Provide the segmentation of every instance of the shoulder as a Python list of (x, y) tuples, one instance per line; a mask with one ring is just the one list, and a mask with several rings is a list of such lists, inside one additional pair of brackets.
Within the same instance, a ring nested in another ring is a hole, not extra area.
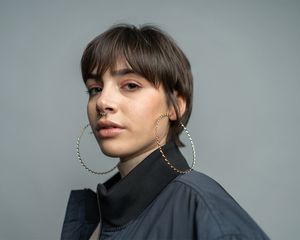
[[(196, 197), (201, 199), (201, 201), (204, 201), (207, 207), (211, 207), (218, 208), (220, 203), (224, 203), (231, 204), (239, 208), (241, 207), (237, 203), (232, 197), (218, 182), (206, 175), (202, 173), (195, 171), (182, 175), (178, 176), (173, 182), (173, 184), (182, 186), (183, 189), (188, 189)], [(218, 205), (214, 206), (217, 201)]]
[(218, 201), (219, 203), (224, 201), (227, 202), (231, 202), (234, 204), (238, 204), (234, 200), (218, 182), (206, 175), (202, 173), (195, 171), (186, 174), (180, 175), (172, 181), (171, 185), (179, 192), (184, 191), (198, 199), (210, 208), (213, 207), (218, 207), (216, 206), (212, 206), (213, 202)]
[(202, 233), (210, 234), (211, 233), (218, 234), (214, 237), (219, 237), (221, 238), (227, 236), (237, 237), (237, 239), (269, 239), (249, 215), (233, 198), (221, 185), (207, 175), (193, 170), (192, 172), (179, 176), (171, 183), (176, 191), (176, 195), (180, 197), (181, 201), (186, 198), (189, 206), (193, 203), (193, 208), (196, 224), (201, 225)]
[(90, 189), (84, 189), (80, 190), (72, 190), (70, 194), (66, 210), (65, 217), (62, 228), (61, 239), (79, 239), (79, 236), (84, 236), (88, 238), (97, 224), (99, 220), (99, 214), (97, 202), (97, 196), (95, 192)]
[(97, 196), (95, 192), (90, 189), (83, 189), (79, 190), (71, 190), (67, 206), (66, 215), (65, 221), (69, 219), (74, 217), (71, 215), (78, 211), (86, 211), (88, 207), (98, 208), (97, 207)]
[(174, 181), (175, 184), (183, 185), (187, 188), (191, 189), (192, 193), (193, 192), (200, 197), (208, 200), (209, 198), (220, 197), (227, 199), (227, 198), (232, 199), (232, 198), (219, 183), (215, 181), (215, 180), (204, 174), (196, 171), (192, 171), (192, 172), (182, 175), (178, 176)]

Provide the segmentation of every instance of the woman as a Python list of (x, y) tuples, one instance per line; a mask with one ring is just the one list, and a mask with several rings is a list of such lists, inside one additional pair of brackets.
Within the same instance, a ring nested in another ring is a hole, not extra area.
[[(119, 172), (103, 184), (98, 184), (97, 193), (86, 189), (71, 192), (62, 232), (61, 239), (230, 239), (269, 239), (241, 207), (212, 179), (190, 168), (178, 148), (183, 145), (178, 136), (185, 128), (191, 114), (193, 85), (190, 64), (183, 52), (167, 34), (152, 26), (145, 26), (138, 28), (128, 25), (117, 25), (104, 32), (89, 43), (83, 54), (81, 62), (82, 76), (89, 95), (87, 110), (90, 125), (103, 154), (121, 159), (117, 166)], [(193, 142), (188, 134), (193, 149)]]

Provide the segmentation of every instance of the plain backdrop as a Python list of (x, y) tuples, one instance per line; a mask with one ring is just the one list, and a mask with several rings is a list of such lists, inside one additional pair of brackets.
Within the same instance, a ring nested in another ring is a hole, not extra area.
[[(188, 127), (194, 140), (197, 152), (197, 164), (196, 169), (209, 175), (222, 184), (227, 190), (249, 213), (272, 239), (298, 239), (300, 218), (299, 168), (300, 144), (299, 74), (300, 70), (300, 0), (199, 0), (191, 1), (92, 0), (32, 1), (0, 0), (0, 70), (1, 77), (0, 100), (1, 113), (0, 136), (1, 159), (0, 170), (0, 240), (52, 240), (59, 239), (70, 189), (96, 188), (97, 183), (104, 181), (108, 176), (100, 177), (91, 175), (80, 166), (75, 156), (75, 142), (80, 130), (87, 122), (86, 111), (87, 95), (81, 79), (79, 64), (82, 52), (89, 41), (115, 23), (156, 24), (173, 36), (189, 58), (192, 66), (195, 87), (193, 113)], [(85, 134), (84, 139), (83, 154), (90, 167), (96, 170), (106, 170), (116, 164), (117, 160), (105, 157), (98, 150), (91, 135)], [(191, 163), (191, 149), (188, 144), (184, 154)]]

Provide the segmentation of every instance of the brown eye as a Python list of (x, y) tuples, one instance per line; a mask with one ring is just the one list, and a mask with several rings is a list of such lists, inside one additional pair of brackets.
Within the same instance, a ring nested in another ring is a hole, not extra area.
[(102, 92), (102, 87), (93, 87), (87, 90), (87, 91), (90, 96), (92, 96)]
[(136, 89), (140, 87), (138, 84), (134, 83), (128, 83), (124, 85), (123, 88), (125, 88), (127, 90), (131, 91)]

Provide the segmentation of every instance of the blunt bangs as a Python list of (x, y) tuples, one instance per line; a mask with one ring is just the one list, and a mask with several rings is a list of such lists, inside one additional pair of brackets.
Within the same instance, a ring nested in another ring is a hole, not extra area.
[[(117, 25), (98, 36), (89, 43), (82, 57), (81, 63), (82, 75), (84, 82), (88, 79), (89, 75), (96, 69), (97, 76), (101, 77), (108, 69), (114, 70), (118, 61), (125, 61), (133, 71), (142, 76), (155, 85), (157, 85), (165, 80), (169, 84), (162, 84), (172, 89), (175, 86), (178, 79), (174, 79), (173, 72), (177, 77), (179, 75), (177, 67), (172, 64), (174, 61), (173, 56), (166, 54), (168, 52), (174, 53), (174, 49), (167, 43), (174, 40), (166, 39), (159, 29), (153, 26), (146, 26), (139, 29), (131, 25)], [(189, 66), (188, 60), (186, 65)]]

